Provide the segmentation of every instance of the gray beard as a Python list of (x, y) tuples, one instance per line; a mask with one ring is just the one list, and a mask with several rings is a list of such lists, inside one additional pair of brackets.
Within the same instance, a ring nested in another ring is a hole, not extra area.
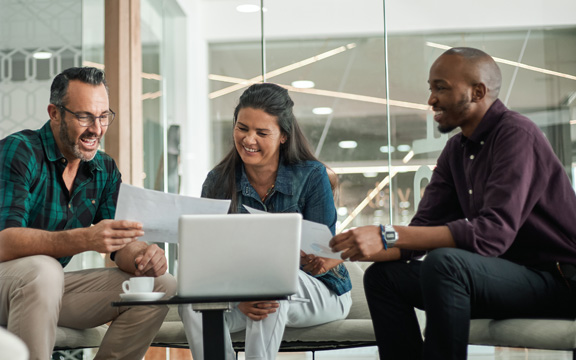
[(96, 153), (95, 151), (90, 157), (85, 156), (79, 149), (78, 145), (69, 137), (68, 133), (68, 129), (66, 121), (62, 119), (61, 123), (59, 136), (62, 143), (74, 156), (76, 158), (86, 162), (91, 161), (94, 157)]

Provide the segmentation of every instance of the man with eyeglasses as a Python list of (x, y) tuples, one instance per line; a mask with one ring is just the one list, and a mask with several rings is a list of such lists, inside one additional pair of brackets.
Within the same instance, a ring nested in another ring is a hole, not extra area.
[[(114, 219), (121, 176), (113, 159), (98, 150), (102, 138), (116, 115), (109, 107), (108, 93), (103, 71), (89, 67), (68, 69), (57, 75), (52, 84), (48, 113), (51, 119), (39, 130), (26, 130), (10, 135), (0, 141), (0, 324), (24, 340), (30, 351), (30, 359), (50, 359), (58, 326), (80, 329), (94, 327), (111, 321), (95, 359), (141, 359), (165, 318), (167, 307), (111, 307), (110, 302), (119, 300), (123, 282), (133, 276), (155, 276), (155, 291), (173, 295), (176, 287), (174, 278), (168, 272), (164, 251), (158, 247), (138, 240), (143, 234), (142, 223)], [(65, 273), (63, 269), (74, 255), (86, 251), (109, 253), (119, 268), (99, 268)]]

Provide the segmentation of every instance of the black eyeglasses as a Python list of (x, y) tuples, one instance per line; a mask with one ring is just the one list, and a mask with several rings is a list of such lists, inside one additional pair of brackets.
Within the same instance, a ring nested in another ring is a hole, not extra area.
[(116, 115), (110, 108), (108, 113), (100, 116), (96, 116), (89, 114), (80, 114), (73, 112), (62, 105), (60, 105), (60, 108), (74, 115), (76, 118), (80, 126), (84, 127), (88, 127), (92, 125), (99, 118), (101, 126), (106, 127), (112, 123)]

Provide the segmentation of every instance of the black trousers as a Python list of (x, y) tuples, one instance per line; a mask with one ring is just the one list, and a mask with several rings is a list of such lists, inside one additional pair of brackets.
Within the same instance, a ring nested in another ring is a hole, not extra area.
[[(466, 360), (470, 320), (476, 318), (502, 318), (529, 317), (574, 318), (576, 314), (574, 303), (575, 297), (568, 282), (551, 265), (549, 271), (525, 267), (503, 259), (484, 257), (461, 249), (441, 248), (430, 252), (423, 261), (402, 261), (375, 263), (368, 268), (364, 277), (364, 285), (381, 359), (392, 360), (408, 360), (413, 359)], [(425, 342), (422, 338), (414, 307), (424, 310), (426, 314)]]

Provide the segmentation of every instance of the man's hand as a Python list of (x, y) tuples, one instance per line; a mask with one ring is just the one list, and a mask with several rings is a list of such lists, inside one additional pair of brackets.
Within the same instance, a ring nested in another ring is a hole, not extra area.
[(344, 251), (341, 255), (342, 259), (349, 259), (353, 261), (368, 258), (373, 255), (380, 252), (384, 249), (381, 236), (380, 228), (377, 226), (364, 226), (362, 227), (354, 228), (333, 237), (329, 243), (329, 245), (334, 252)]
[(259, 321), (267, 318), (269, 313), (275, 313), (277, 308), (279, 308), (279, 303), (276, 301), (255, 301), (253, 302), (243, 302), (239, 303), (238, 308), (244, 314), (251, 319), (255, 321)]
[(96, 225), (86, 228), (85, 246), (85, 250), (92, 250), (103, 253), (108, 253), (122, 249), (128, 244), (137, 240), (137, 238), (144, 235), (142, 228), (142, 223), (124, 220), (102, 220)]
[(344, 261), (340, 260), (330, 258), (318, 257), (312, 254), (307, 254), (302, 251), (301, 252), (300, 262), (302, 266), (302, 270), (312, 275), (319, 275), (324, 273), (335, 267)]
[(117, 252), (115, 257), (115, 261), (119, 268), (124, 271), (139, 276), (148, 276), (157, 277), (166, 273), (167, 267), (167, 262), (164, 251), (155, 244), (149, 245), (142, 241), (137, 241), (129, 244)]
[(135, 275), (140, 276), (151, 276), (155, 277), (163, 275), (167, 270), (167, 263), (165, 253), (163, 249), (159, 248), (155, 243), (146, 247), (143, 253), (135, 257), (134, 263), (136, 268)]

